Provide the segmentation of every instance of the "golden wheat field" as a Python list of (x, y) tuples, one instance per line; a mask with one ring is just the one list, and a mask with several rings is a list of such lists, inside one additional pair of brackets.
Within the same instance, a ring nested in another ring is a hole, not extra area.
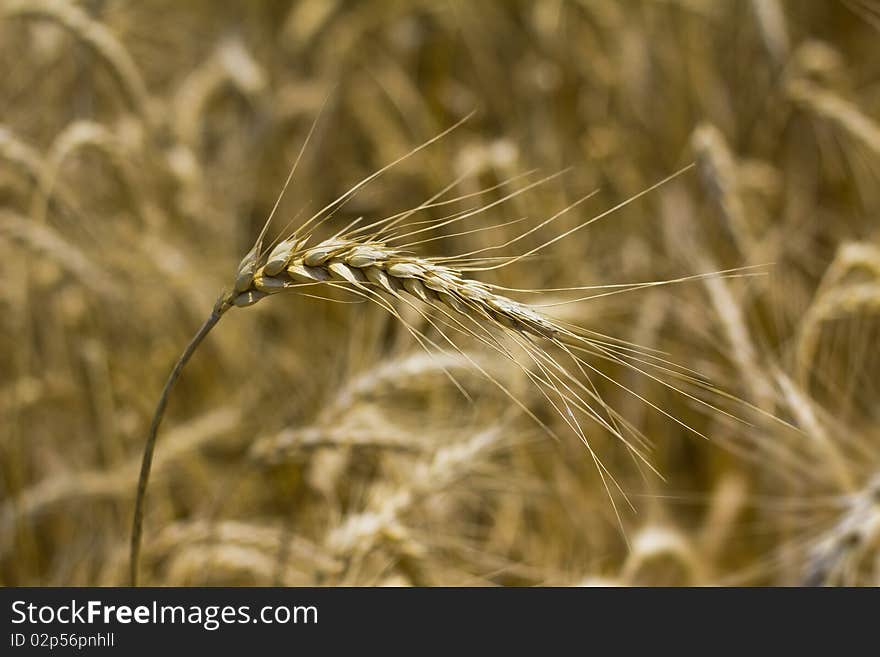
[[(874, 0), (485, 0), (239, 0), (1, 0), (0, 22), (0, 585), (127, 585), (134, 543), (138, 583), (147, 585), (560, 586), (878, 586), (880, 577), (880, 4)], [(142, 534), (131, 541), (143, 455), (159, 399), (167, 400), (143, 497)], [(206, 320), (214, 322), (165, 398), (161, 391), (179, 355)]]

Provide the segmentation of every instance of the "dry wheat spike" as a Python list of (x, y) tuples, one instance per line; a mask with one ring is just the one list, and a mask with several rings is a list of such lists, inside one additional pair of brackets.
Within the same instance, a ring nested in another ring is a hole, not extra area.
[[(439, 201), (459, 180), (416, 208), (359, 227), (360, 219), (329, 238), (309, 246), (315, 231), (364, 186), (395, 165), (438, 140), (463, 123), (467, 117), (359, 182), (275, 245), (264, 245), (265, 235), (313, 132), (308, 135), (256, 244), (239, 264), (232, 286), (220, 295), (211, 313), (174, 366), (158, 402), (144, 450), (132, 528), (130, 579), (136, 585), (145, 496), (158, 429), (173, 385), (199, 344), (230, 308), (251, 306), (264, 298), (286, 291), (312, 292), (317, 288), (340, 288), (375, 303), (394, 316), (426, 351), (451, 351), (461, 355), (552, 437), (557, 435), (501, 383), (457, 345), (454, 338), (462, 336), (475, 339), (504, 358), (515, 361), (566, 425), (586, 445), (611, 498), (613, 486), (625, 500), (626, 495), (593, 451), (577, 415), (587, 417), (620, 439), (645, 466), (654, 470), (642, 452), (647, 440), (600, 397), (590, 378), (592, 374), (626, 390), (624, 386), (591, 363), (585, 356), (605, 360), (637, 371), (699, 403), (714, 408), (705, 401), (659, 378), (660, 374), (673, 377), (678, 383), (714, 390), (708, 382), (636, 345), (566, 324), (510, 297), (510, 293), (533, 293), (537, 290), (510, 290), (470, 278), (469, 273), (493, 270), (521, 261), (636, 200), (685, 171), (689, 166), (605, 211), (519, 255), (498, 259), (483, 254), (517, 243), (594, 196), (589, 193), (531, 229), (501, 244), (446, 258), (421, 257), (410, 251), (414, 246), (442, 238), (423, 235), (479, 214), (560, 174), (522, 186), (491, 203), (431, 221), (405, 224), (414, 213), (472, 198), (475, 194)], [(411, 305), (440, 336), (439, 341), (405, 321), (391, 301)], [(668, 281), (615, 286), (592, 296), (601, 296), (731, 272), (717, 272)], [(627, 390), (646, 404), (696, 434), (702, 434), (632, 391)], [(561, 291), (583, 291), (597, 288), (573, 287)], [(510, 180), (480, 192), (499, 189)], [(524, 354), (529, 366), (519, 364)]]

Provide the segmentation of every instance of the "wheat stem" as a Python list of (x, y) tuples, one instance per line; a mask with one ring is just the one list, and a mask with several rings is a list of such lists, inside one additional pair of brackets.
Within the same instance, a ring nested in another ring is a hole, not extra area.
[(203, 324), (191, 340), (175, 364), (164, 386), (155, 410), (144, 449), (133, 516), (130, 552), (130, 586), (137, 586), (139, 556), (140, 554), (145, 497), (153, 459), (158, 430), (172, 389), (184, 367), (200, 344), (217, 323), (229, 306), (222, 302), (218, 302), (208, 319)]

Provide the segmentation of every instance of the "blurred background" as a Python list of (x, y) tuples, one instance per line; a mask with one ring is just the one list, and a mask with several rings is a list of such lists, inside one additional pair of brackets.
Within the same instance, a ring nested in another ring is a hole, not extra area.
[(698, 166), (530, 259), (479, 277), (492, 283), (528, 289), (637, 283), (754, 265), (755, 276), (690, 281), (546, 308), (562, 320), (652, 349), (713, 382), (712, 409), (648, 376), (605, 363), (595, 389), (642, 436), (654, 473), (599, 426), (589, 427), (590, 444), (626, 495), (609, 495), (592, 457), (519, 368), (474, 344), (472, 357), (562, 437), (552, 440), (460, 354), (428, 358), (400, 323), (376, 306), (285, 295), (228, 314), (195, 355), (171, 398), (157, 451), (145, 525), (142, 583), (157, 585), (880, 585), (880, 109), (880, 4), (872, 0), (740, 0), (340, 1), (1, 0), (0, 7), (0, 566), (0, 585), (116, 585), (126, 582), (129, 529), (141, 452), (154, 406), (169, 369), (253, 243), (323, 103), (311, 143), (279, 210), (275, 232), (310, 215), (362, 179), (475, 110), (467, 123), (369, 185), (334, 217), (331, 230), (359, 216), (380, 218), (416, 206), (463, 175), (453, 195), (474, 195), (452, 210), (501, 199), (506, 188), (484, 190), (528, 171), (563, 174), (446, 231), (450, 234), (524, 218), (515, 225), (424, 244), (419, 253), (442, 256), (504, 243), (597, 188), (593, 198), (516, 245), (525, 251), (626, 200), (693, 161)]

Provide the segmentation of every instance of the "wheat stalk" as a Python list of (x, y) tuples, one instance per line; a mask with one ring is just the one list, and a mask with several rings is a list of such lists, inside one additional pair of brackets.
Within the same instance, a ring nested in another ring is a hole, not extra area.
[(847, 462), (839, 446), (834, 441), (818, 417), (812, 401), (792, 380), (781, 371), (776, 371), (776, 379), (783, 396), (789, 408), (803, 431), (828, 465), (841, 488), (848, 492), (854, 489), (853, 478), (849, 470)]
[[(250, 306), (267, 296), (304, 285), (345, 283), (366, 291), (376, 289), (396, 297), (406, 293), (423, 302), (464, 315), (474, 315), (492, 324), (533, 336), (551, 339), (568, 330), (525, 305), (498, 294), (489, 285), (464, 278), (461, 272), (451, 267), (426, 259), (408, 255), (379, 242), (331, 239), (307, 249), (302, 240), (286, 240), (261, 259), (254, 251), (241, 262), (232, 290), (220, 296), (211, 314), (194, 337), (173, 369), (160, 398), (150, 431), (137, 493), (139, 501), (145, 495), (156, 435), (172, 388), (183, 368), (204, 338), (230, 308)], [(138, 504), (133, 529), (131, 582), (137, 583), (136, 566), (142, 519), (142, 506)]]
[(720, 130), (711, 124), (702, 124), (692, 133), (691, 141), (697, 158), (698, 170), (704, 183), (721, 211), (728, 229), (734, 238), (736, 244), (742, 253), (748, 253), (754, 238), (747, 218), (748, 214), (740, 196), (737, 162)]
[[(185, 364), (208, 333), (231, 307), (248, 307), (269, 296), (292, 290), (308, 290), (315, 286), (343, 287), (378, 304), (400, 320), (425, 349), (442, 347), (405, 322), (385, 296), (411, 304), (407, 297), (436, 309), (441, 317), (439, 322), (430, 320), (451, 347), (506, 393), (528, 415), (554, 436), (553, 432), (477, 362), (463, 353), (443, 331), (443, 327), (474, 337), (509, 359), (513, 358), (492, 333), (500, 330), (510, 336), (526, 351), (538, 373), (522, 368), (532, 382), (542, 389), (545, 398), (588, 448), (603, 476), (617, 485), (592, 450), (573, 412), (581, 411), (619, 438), (650, 468), (642, 453), (622, 435), (617, 414), (604, 403), (595, 390), (583, 384), (534, 340), (550, 342), (570, 356), (584, 375), (587, 368), (603, 378), (609, 378), (574, 352), (587, 352), (642, 372), (629, 358), (645, 363), (645, 367), (658, 366), (637, 350), (619, 345), (609, 338), (596, 339), (499, 292), (498, 287), (465, 276), (468, 271), (496, 268), (468, 253), (459, 258), (427, 258), (414, 255), (383, 240), (359, 236), (356, 230), (308, 246), (309, 236), (294, 235), (270, 249), (262, 250), (262, 236), (241, 262), (230, 290), (221, 294), (209, 316), (174, 367), (160, 397), (145, 448), (132, 531), (132, 584), (137, 582), (137, 558), (142, 526), (143, 504), (157, 432), (171, 391)], [(694, 433), (700, 433), (640, 397), (646, 403)], [(504, 261), (507, 265), (524, 258), (517, 256)], [(395, 221), (382, 220), (384, 231)], [(578, 227), (610, 213), (614, 207)], [(545, 245), (572, 233), (573, 228)], [(588, 400), (592, 400), (600, 410), (593, 409)], [(524, 254), (529, 255), (538, 251), (540, 246)]]
[(18, 138), (8, 127), (0, 125), (0, 160), (5, 160), (19, 169), (32, 181), (39, 181), (40, 173), (44, 166), (43, 159), (38, 150)]
[[(358, 227), (360, 219), (327, 239), (308, 245), (315, 231), (362, 188), (384, 172), (443, 137), (465, 121), (467, 117), (359, 182), (274, 246), (264, 246), (265, 235), (314, 130), (314, 123), (266, 222), (250, 252), (240, 261), (232, 286), (219, 296), (211, 313), (174, 366), (160, 396), (145, 445), (132, 525), (130, 581), (136, 585), (145, 497), (158, 430), (173, 386), (200, 343), (230, 308), (250, 306), (269, 296), (293, 290), (306, 294), (320, 288), (343, 288), (362, 299), (374, 302), (398, 319), (425, 350), (451, 349), (464, 357), (550, 435), (557, 435), (520, 400), (460, 348), (449, 334), (472, 337), (511, 361), (518, 362), (513, 349), (519, 349), (531, 362), (519, 366), (556, 412), (588, 449), (617, 513), (611, 486), (626, 495), (593, 451), (575, 413), (581, 413), (620, 439), (639, 461), (653, 469), (638, 445), (631, 443), (621, 432), (638, 432), (605, 403), (591, 383), (587, 385), (575, 373), (589, 379), (588, 370), (626, 390), (622, 385), (578, 354), (584, 353), (641, 372), (654, 367), (688, 383), (708, 387), (705, 382), (669, 368), (671, 364), (622, 341), (585, 331), (556, 320), (505, 294), (506, 289), (470, 278), (470, 272), (488, 271), (520, 262), (641, 197), (683, 173), (689, 166), (588, 220), (519, 255), (501, 259), (485, 256), (486, 252), (517, 243), (594, 196), (587, 194), (531, 229), (502, 244), (446, 258), (431, 258), (414, 255), (409, 248), (438, 239), (421, 236), (485, 211), (556, 176), (551, 176), (520, 188), (487, 205), (428, 222), (428, 226), (416, 229), (405, 223), (415, 212), (471, 198), (474, 194), (438, 202), (452, 185), (416, 208)], [(439, 343), (407, 322), (391, 301), (408, 304), (419, 312), (446, 344)], [(573, 361), (575, 374), (564, 366), (549, 352), (551, 345)], [(637, 394), (629, 392), (695, 434), (702, 434)], [(662, 284), (669, 281), (617, 287), (601, 296)], [(650, 374), (652, 378), (676, 391), (682, 391)], [(502, 341), (501, 334), (513, 342), (513, 348)], [(434, 310), (432, 318), (418, 304)], [(712, 406), (688, 395), (699, 403)]]

